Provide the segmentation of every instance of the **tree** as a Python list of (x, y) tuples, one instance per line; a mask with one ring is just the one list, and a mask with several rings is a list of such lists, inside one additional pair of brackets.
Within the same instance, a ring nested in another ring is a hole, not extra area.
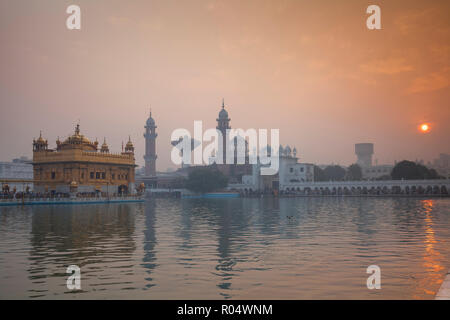
[(221, 172), (216, 169), (206, 167), (204, 168), (196, 168), (189, 173), (188, 178), (186, 182), (186, 188), (192, 191), (202, 193), (211, 192), (223, 188), (227, 186), (227, 177)]
[(362, 171), (361, 167), (357, 164), (353, 164), (349, 166), (347, 170), (347, 174), (346, 176), (347, 180), (354, 181), (363, 179), (362, 178)]
[(395, 165), (391, 173), (392, 179), (397, 180), (403, 179), (407, 180), (422, 179), (439, 179), (439, 175), (437, 173), (434, 169), (430, 169), (420, 164), (411, 161), (403, 160)]
[(323, 170), (319, 167), (314, 165), (314, 181), (325, 181), (327, 180), (325, 175), (324, 170)]
[(333, 166), (328, 166), (324, 169), (324, 173), (326, 178), (326, 180), (341, 181), (343, 180), (346, 174), (346, 170), (338, 165), (331, 165)]

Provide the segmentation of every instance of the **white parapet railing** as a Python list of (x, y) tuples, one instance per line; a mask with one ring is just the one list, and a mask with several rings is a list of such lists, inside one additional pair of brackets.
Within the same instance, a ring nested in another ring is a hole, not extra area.
[(50, 198), (52, 197), (36, 198), (24, 198), (26, 199), (18, 198), (0, 199), (0, 206), (4, 205), (27, 205), (50, 204), (80, 204), (99, 203), (122, 202), (144, 201), (144, 195), (129, 195), (125, 196), (103, 197), (76, 197), (72, 198), (68, 197), (58, 197)]
[(431, 187), (446, 187), (450, 192), (450, 179), (435, 179), (431, 180), (374, 180), (352, 181), (332, 181), (310, 182), (288, 182), (280, 183), (280, 190), (285, 190), (288, 188), (299, 188), (302, 190), (306, 188), (314, 189), (317, 188), (352, 188), (381, 188), (388, 187), (386, 188), (398, 187), (402, 188), (411, 187), (418, 187), (420, 186), (425, 188), (430, 186)]

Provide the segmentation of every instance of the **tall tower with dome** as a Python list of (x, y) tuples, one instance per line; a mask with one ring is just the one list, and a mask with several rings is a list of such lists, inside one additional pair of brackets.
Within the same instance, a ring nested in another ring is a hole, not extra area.
[(222, 108), (219, 113), (217, 120), (216, 118), (217, 124), (216, 130), (217, 129), (222, 133), (223, 145), (222, 143), (223, 149), (223, 164), (227, 163), (226, 162), (226, 141), (228, 140), (227, 133), (227, 129), (231, 129), (230, 124), (230, 120), (231, 120), (228, 116), (228, 112), (225, 110), (224, 99), (222, 101)]
[(144, 157), (145, 163), (145, 176), (150, 177), (156, 177), (156, 161), (157, 157), (156, 152), (156, 137), (157, 137), (155, 121), (152, 117), (151, 111), (148, 119), (147, 119), (145, 128), (146, 130), (144, 134), (145, 140), (145, 153)]

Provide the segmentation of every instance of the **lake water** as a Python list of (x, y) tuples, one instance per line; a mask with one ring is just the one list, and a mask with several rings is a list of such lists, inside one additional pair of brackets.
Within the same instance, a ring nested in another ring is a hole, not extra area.
[[(148, 200), (144, 203), (116, 204), (0, 207), (0, 298), (89, 299), (129, 298), (142, 299), (388, 299), (433, 299), (450, 265), (450, 199), (384, 198), (322, 198), (238, 199), (164, 199)], [(68, 264), (81, 267), (81, 291), (70, 292), (66, 286)], [(366, 284), (367, 276), (366, 269), (369, 265), (378, 265), (381, 269), (381, 290), (368, 290)]]

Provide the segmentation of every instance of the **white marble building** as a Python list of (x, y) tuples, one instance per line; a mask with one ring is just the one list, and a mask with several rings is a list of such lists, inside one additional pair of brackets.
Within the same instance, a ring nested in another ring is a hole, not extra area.
[(380, 178), (384, 176), (390, 176), (392, 170), (394, 166), (392, 165), (387, 164), (383, 165), (378, 165), (367, 167), (361, 167), (362, 171), (363, 179), (366, 179), (371, 180)]
[[(299, 163), (298, 160), (296, 147), (292, 150), (288, 145), (284, 148), (280, 145), (279, 154), (279, 167), (278, 174), (271, 176), (265, 176), (261, 175), (261, 167), (264, 167), (260, 163), (252, 165), (252, 175), (244, 175), (242, 178), (242, 183), (229, 185), (227, 189), (237, 190), (260, 191), (269, 188), (284, 190), (295, 188), (303, 183), (314, 182), (314, 165), (309, 163)], [(274, 187), (274, 182), (278, 186)]]
[[(30, 160), (25, 157), (20, 157), (22, 158), (15, 159), (11, 162), (0, 162), (0, 183), (3, 185), (8, 184), (11, 191), (15, 188), (17, 192), (23, 191), (28, 186), (33, 191), (33, 183), (29, 181), (33, 179), (33, 168)], [(17, 182), (14, 181), (17, 180)], [(27, 181), (29, 182), (23, 182)]]

